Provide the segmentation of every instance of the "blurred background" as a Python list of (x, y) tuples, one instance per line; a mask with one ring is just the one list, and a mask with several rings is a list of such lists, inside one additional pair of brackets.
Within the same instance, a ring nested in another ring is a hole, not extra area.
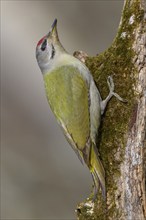
[(90, 174), (87, 168), (81, 164), (77, 157), (65, 139), (47, 103), (43, 83), (42, 76), (36, 61), (35, 54), (35, 48), (38, 40), (44, 36), (49, 30), (54, 18), (58, 18), (58, 30), (61, 42), (68, 52), (72, 54), (76, 50), (82, 50), (92, 56), (103, 51), (110, 46), (116, 34), (120, 19), (123, 5), (123, 1), (118, 0), (112, 1), (108, 0), (104, 1), (43, 1), (39, 0), (21, 1), (3, 1), (1, 3), (1, 88), (1, 219), (16, 219), (14, 220), (29, 219), (68, 220), (75, 219), (75, 209), (77, 204), (87, 198), (90, 193), (92, 181)]

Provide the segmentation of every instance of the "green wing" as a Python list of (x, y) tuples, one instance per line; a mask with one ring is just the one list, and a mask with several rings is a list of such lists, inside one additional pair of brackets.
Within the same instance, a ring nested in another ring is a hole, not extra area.
[(44, 75), (45, 86), (46, 90), (47, 97), (50, 104), (51, 108), (55, 115), (57, 119), (63, 127), (66, 134), (67, 138), (70, 136), (77, 147), (82, 152), (88, 140), (90, 135), (90, 129), (89, 106), (89, 100), (88, 98), (89, 94), (87, 82), (83, 78), (78, 69), (72, 66), (63, 66), (58, 68), (54, 71), (53, 71), (48, 74)]

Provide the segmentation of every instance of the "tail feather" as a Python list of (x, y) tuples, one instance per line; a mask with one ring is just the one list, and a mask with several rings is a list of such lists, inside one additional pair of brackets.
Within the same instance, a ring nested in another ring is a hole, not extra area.
[(94, 185), (94, 189), (93, 202), (97, 197), (98, 191), (100, 187), (100, 183), (98, 178), (96, 177), (96, 173), (94, 171), (92, 172), (91, 173), (93, 179)]
[(94, 198), (98, 197), (97, 196), (97, 194), (99, 186), (101, 187), (103, 197), (105, 198), (103, 199), (106, 199), (106, 195), (105, 180), (105, 172), (102, 164), (99, 158), (98, 153), (95, 146), (92, 146), (91, 150), (90, 165), (90, 171), (92, 175), (95, 187)]

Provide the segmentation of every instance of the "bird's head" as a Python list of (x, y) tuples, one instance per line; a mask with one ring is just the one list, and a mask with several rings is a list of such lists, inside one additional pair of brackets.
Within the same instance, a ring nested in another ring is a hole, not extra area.
[(36, 58), (39, 66), (42, 72), (43, 73), (47, 71), (47, 69), (49, 69), (51, 65), (54, 65), (54, 61), (56, 57), (60, 55), (60, 54), (65, 52), (65, 51), (59, 40), (57, 30), (57, 19), (55, 19), (48, 34), (46, 35), (38, 41), (36, 49)]

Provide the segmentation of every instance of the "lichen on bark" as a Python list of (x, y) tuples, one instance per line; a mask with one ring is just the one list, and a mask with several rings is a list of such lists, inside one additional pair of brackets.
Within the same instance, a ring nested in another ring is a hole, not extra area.
[(77, 211), (78, 220), (88, 220), (120, 219), (121, 215), (121, 210), (117, 210), (116, 201), (122, 195), (117, 192), (117, 182), (121, 174), (120, 166), (124, 158), (128, 131), (131, 129), (136, 120), (137, 108), (137, 99), (139, 95), (135, 90), (137, 76), (138, 72), (136, 67), (134, 64), (135, 51), (133, 50), (133, 46), (135, 39), (136, 30), (141, 23), (144, 22), (144, 10), (140, 6), (140, 0), (126, 0), (122, 14), (122, 17), (118, 32), (110, 48), (109, 48), (103, 53), (95, 57), (90, 57), (86, 58), (86, 64), (92, 74), (103, 99), (108, 95), (108, 88), (106, 79), (110, 75), (112, 76), (115, 84), (115, 92), (119, 94), (123, 98), (127, 100), (127, 104), (120, 102), (114, 98), (109, 102), (105, 113), (102, 119), (97, 142), (101, 160), (104, 166), (106, 175), (107, 204), (104, 203), (100, 192), (91, 212), (91, 207), (86, 206), (86, 202), (79, 204)]

